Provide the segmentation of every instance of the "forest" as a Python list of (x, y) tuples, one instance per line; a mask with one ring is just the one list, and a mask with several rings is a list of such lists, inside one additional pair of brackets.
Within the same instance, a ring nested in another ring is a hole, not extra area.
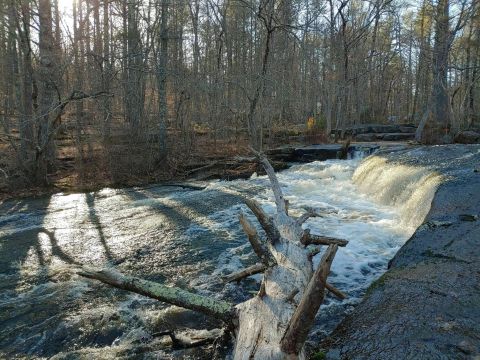
[(0, 5), (0, 165), (1, 191), (64, 183), (76, 187), (86, 184), (142, 183), (184, 176), (186, 165), (219, 154), (239, 155), (248, 145), (259, 150), (304, 138), (307, 132), (313, 133), (313, 142), (337, 141), (349, 126), (368, 123), (384, 124), (395, 123), (420, 125), (415, 140), (424, 143), (451, 143), (459, 131), (478, 128), (480, 59), (480, 21), (478, 1), (316, 0), (151, 0), (3, 0)]

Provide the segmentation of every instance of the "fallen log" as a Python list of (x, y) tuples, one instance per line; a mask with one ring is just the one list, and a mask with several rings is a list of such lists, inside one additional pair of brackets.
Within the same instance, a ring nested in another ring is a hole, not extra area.
[(311, 234), (309, 229), (305, 229), (300, 240), (304, 245), (337, 245), (343, 247), (347, 245), (349, 241), (342, 239), (331, 237)]
[[(250, 276), (260, 273), (264, 272), (268, 267), (262, 264), (255, 264), (238, 272), (228, 275), (225, 279), (226, 283), (232, 282), (239, 281)], [(326, 283), (325, 286), (329, 292), (330, 292), (340, 299), (344, 299), (348, 296), (342, 292), (329, 283)], [(287, 297), (287, 299), (292, 300), (295, 295), (299, 292), (298, 289), (292, 290), (293, 296), (292, 294)]]
[(226, 277), (225, 279), (227, 283), (230, 282), (239, 281), (247, 277), (260, 273), (264, 272), (267, 268), (264, 264), (255, 264), (238, 272), (232, 274)]
[[(261, 237), (245, 215), (240, 214), (240, 222), (254, 251), (261, 262), (229, 277), (231, 281), (237, 281), (253, 274), (263, 272), (260, 289), (254, 297), (242, 303), (235, 305), (179, 289), (124, 275), (114, 270), (106, 269), (98, 271), (83, 267), (77, 271), (81, 276), (98, 280), (115, 287), (148, 296), (162, 301), (206, 314), (224, 321), (235, 337), (233, 355), (235, 360), (305, 359), (304, 344), (317, 312), (320, 307), (327, 289), (340, 298), (346, 295), (326, 282), (338, 246), (346, 246), (349, 241), (310, 234), (309, 229), (303, 229), (302, 225), (311, 214), (297, 219), (288, 215), (288, 203), (283, 195), (281, 187), (272, 166), (262, 154), (252, 151), (263, 166), (269, 178), (275, 198), (276, 213), (270, 217), (258, 203), (250, 199), (246, 200), (246, 204), (256, 217), (265, 232), (265, 238)], [(328, 248), (324, 255), (318, 268), (313, 268), (313, 254), (309, 244), (327, 244)]]
[(227, 302), (203, 296), (174, 287), (168, 287), (158, 283), (124, 275), (117, 271), (112, 269), (104, 269), (100, 270), (92, 269), (84, 266), (77, 270), (78, 274), (84, 277), (97, 280), (117, 288), (130, 291), (174, 305), (202, 313), (222, 320), (228, 323), (233, 319), (235, 310), (233, 305)]
[(189, 332), (175, 332), (170, 330), (159, 332), (153, 333), (152, 336), (153, 337), (169, 336), (172, 342), (173, 348), (182, 349), (197, 347), (208, 344), (213, 343), (219, 338), (225, 335), (225, 331), (222, 329), (214, 329), (210, 331), (198, 331), (197, 334), (192, 334)]

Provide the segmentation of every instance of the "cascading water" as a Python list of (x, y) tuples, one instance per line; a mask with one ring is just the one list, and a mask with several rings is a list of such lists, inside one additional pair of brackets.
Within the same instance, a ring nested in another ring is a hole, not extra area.
[(423, 221), (429, 210), (433, 197), (438, 186), (442, 180), (442, 176), (426, 168), (410, 166), (400, 164), (388, 163), (385, 158), (375, 156), (367, 159), (362, 162), (353, 175), (352, 179), (362, 193), (366, 194), (371, 198), (380, 203), (396, 207), (400, 215), (399, 219), (403, 225), (412, 229), (416, 229)]
[[(15, 355), (29, 357), (48, 356), (80, 358), (87, 355), (99, 358), (130, 357), (135, 356), (169, 358), (209, 356), (205, 348), (196, 353), (171, 351), (164, 337), (158, 339), (154, 334), (165, 329), (210, 328), (218, 325), (190, 312), (69, 275), (65, 270), (66, 265), (89, 263), (97, 266), (114, 265), (120, 270), (165, 283), (193, 289), (205, 294), (235, 301), (245, 301), (258, 287), (258, 275), (239, 284), (223, 284), (222, 277), (256, 261), (237, 219), (240, 210), (247, 211), (238, 195), (254, 197), (269, 211), (273, 212), (273, 200), (267, 178), (254, 176), (250, 179), (230, 182), (212, 182), (202, 191), (154, 187), (117, 190), (109, 189), (87, 194), (55, 195), (49, 198), (0, 204), (0, 277), (0, 355), (11, 357)], [(279, 174), (279, 181), (291, 205), (290, 214), (299, 215), (307, 208), (313, 208), (324, 215), (310, 220), (304, 225), (315, 233), (348, 239), (351, 243), (338, 251), (329, 280), (348, 295), (350, 299), (340, 302), (328, 296), (320, 311), (312, 340), (331, 330), (351, 307), (362, 297), (368, 285), (386, 270), (387, 262), (410, 236), (426, 215), (440, 177), (424, 169), (392, 164), (379, 157), (370, 157), (362, 162), (358, 159), (325, 161), (293, 166)]]

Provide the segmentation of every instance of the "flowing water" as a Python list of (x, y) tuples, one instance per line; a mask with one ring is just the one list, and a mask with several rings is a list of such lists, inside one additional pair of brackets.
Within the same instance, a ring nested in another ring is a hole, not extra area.
[[(257, 262), (236, 216), (243, 210), (253, 217), (242, 203), (241, 196), (252, 197), (259, 201), (268, 212), (274, 212), (273, 197), (266, 178), (253, 176), (248, 180), (228, 182), (211, 181), (203, 191), (157, 186), (122, 189), (105, 189), (94, 193), (58, 194), (41, 198), (6, 202), (0, 205), (0, 356), (34, 358), (184, 358), (212, 357), (212, 348), (183, 351), (172, 350), (167, 337), (154, 335), (164, 330), (211, 329), (220, 325), (198, 314), (118, 290), (73, 275), (68, 266), (76, 264), (88, 264), (96, 266), (114, 266), (121, 271), (235, 302), (246, 300), (258, 289), (260, 276), (255, 276), (240, 283), (224, 285), (221, 277)], [(328, 296), (321, 309), (310, 338), (314, 342), (329, 332), (360, 299), (369, 285), (385, 271), (389, 260), (411, 235), (426, 215), (440, 177), (424, 169), (390, 164), (378, 157), (370, 157), (361, 163), (359, 159), (318, 162), (293, 166), (278, 176), (286, 197), (291, 203), (291, 215), (300, 215), (309, 207), (322, 213), (323, 217), (311, 219), (304, 224), (314, 233), (348, 239), (348, 246), (339, 250), (333, 264), (329, 281), (348, 295), (348, 299), (342, 302)]]

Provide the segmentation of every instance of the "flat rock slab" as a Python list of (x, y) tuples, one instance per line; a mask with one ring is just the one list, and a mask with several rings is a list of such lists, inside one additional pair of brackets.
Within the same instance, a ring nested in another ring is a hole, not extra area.
[[(298, 162), (324, 161), (331, 159), (338, 159), (341, 154), (343, 146), (342, 144), (319, 144), (317, 145), (313, 145), (298, 147), (283, 147), (269, 150), (266, 152), (269, 158), (279, 161)], [(351, 156), (357, 151), (361, 151), (366, 154), (370, 154), (379, 149), (381, 147), (377, 144), (353, 144), (348, 147), (348, 152)]]
[[(349, 127), (345, 129), (345, 135), (353, 135), (372, 133), (415, 133), (416, 127), (412, 124), (360, 124)], [(332, 133), (338, 132), (340, 134), (341, 130), (337, 129), (337, 130), (333, 129)]]
[(388, 161), (427, 167), (445, 175), (448, 180), (439, 187), (432, 203), (431, 209), (424, 222), (390, 262), (389, 270), (369, 288), (364, 299), (355, 309), (322, 344), (328, 359), (480, 359), (480, 152), (480, 145), (445, 145), (447, 146), (423, 147), (393, 151), (380, 151), (379, 156), (387, 157)]

